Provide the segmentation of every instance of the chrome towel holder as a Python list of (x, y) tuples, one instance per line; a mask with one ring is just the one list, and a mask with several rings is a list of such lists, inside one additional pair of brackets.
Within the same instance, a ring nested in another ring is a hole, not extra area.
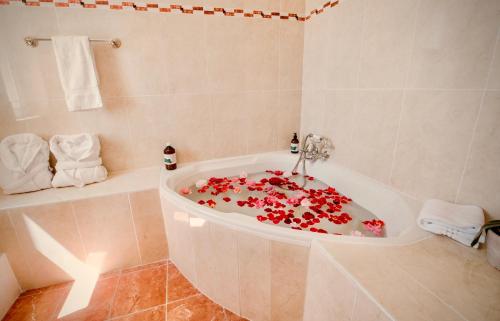
[[(26, 37), (25, 36), (24, 41), (26, 45), (32, 48), (34, 48), (38, 46), (39, 41), (51, 41), (51, 38), (42, 38), (30, 37)], [(110, 43), (113, 48), (120, 48), (122, 44), (121, 40), (117, 38), (113, 38), (115, 39), (89, 39), (90, 42), (106, 42)]]

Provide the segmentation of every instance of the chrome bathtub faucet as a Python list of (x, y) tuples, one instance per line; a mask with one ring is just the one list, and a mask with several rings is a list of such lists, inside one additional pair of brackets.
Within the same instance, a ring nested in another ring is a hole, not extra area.
[[(330, 139), (322, 136), (310, 133), (305, 137), (299, 150), (299, 158), (292, 171), (292, 173), (296, 173), (301, 162), (302, 162), (302, 175), (306, 176), (306, 159), (314, 162), (318, 160), (326, 160), (330, 157), (329, 150), (332, 145)], [(304, 177), (304, 184), (301, 186), (304, 187), (307, 182)]]

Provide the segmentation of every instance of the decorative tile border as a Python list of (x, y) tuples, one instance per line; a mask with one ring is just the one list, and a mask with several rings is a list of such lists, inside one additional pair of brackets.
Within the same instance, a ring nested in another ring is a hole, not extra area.
[(336, 6), (340, 0), (334, 0), (326, 2), (321, 8), (312, 10), (307, 16), (301, 16), (295, 13), (265, 12), (261, 10), (228, 9), (219, 7), (191, 6), (187, 6), (174, 4), (168, 5), (160, 5), (157, 3), (151, 3), (140, 1), (96, 0), (0, 0), (0, 5), (11, 5), (37, 7), (54, 7), (59, 8), (78, 7), (88, 9), (128, 10), (131, 11), (145, 11), (161, 13), (171, 13), (196, 14), (227, 16), (231, 17), (236, 16), (251, 18), (276, 19), (289, 20), (289, 19), (304, 22), (319, 14), (323, 13), (326, 9)]

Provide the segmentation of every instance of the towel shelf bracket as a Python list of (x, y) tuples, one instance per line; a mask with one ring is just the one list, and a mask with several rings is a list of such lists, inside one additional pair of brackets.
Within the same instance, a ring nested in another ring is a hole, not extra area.
[[(39, 41), (51, 41), (51, 39), (49, 38), (40, 38), (30, 37), (26, 37), (25, 36), (24, 41), (26, 45), (32, 48), (34, 48), (38, 46)], [(106, 39), (89, 39), (90, 42), (106, 42), (110, 43), (113, 48), (120, 48), (122, 44), (120, 39), (115, 38), (110, 40)]]

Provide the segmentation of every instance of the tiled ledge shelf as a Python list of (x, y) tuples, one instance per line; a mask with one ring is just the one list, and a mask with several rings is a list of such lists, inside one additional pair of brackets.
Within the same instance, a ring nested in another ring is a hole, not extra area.
[(311, 10), (308, 15), (304, 15), (297, 13), (291, 13), (272, 11), (266, 11), (255, 9), (226, 8), (218, 7), (197, 6), (197, 5), (190, 6), (175, 4), (165, 5), (152, 2), (152, 3), (141, 1), (119, 1), (97, 0), (93, 1), (83, 0), (64, 0), (60, 1), (56, 0), (0, 0), (0, 5), (11, 5), (37, 7), (76, 8), (118, 10), (164, 13), (197, 14), (232, 17), (238, 17), (270, 19), (295, 20), (301, 22), (305, 22), (313, 17), (322, 13), (327, 9), (336, 6), (339, 2), (339, 0), (328, 1), (319, 8)]
[(157, 188), (159, 184), (159, 179), (160, 167), (151, 167), (139, 169), (119, 172), (114, 172), (109, 175), (108, 179), (103, 182), (87, 185), (81, 188), (74, 187), (54, 188), (28, 193), (9, 195), (0, 194), (0, 210), (12, 209), (21, 207), (34, 206), (63, 202), (73, 201), (83, 199), (122, 193), (128, 193)]

